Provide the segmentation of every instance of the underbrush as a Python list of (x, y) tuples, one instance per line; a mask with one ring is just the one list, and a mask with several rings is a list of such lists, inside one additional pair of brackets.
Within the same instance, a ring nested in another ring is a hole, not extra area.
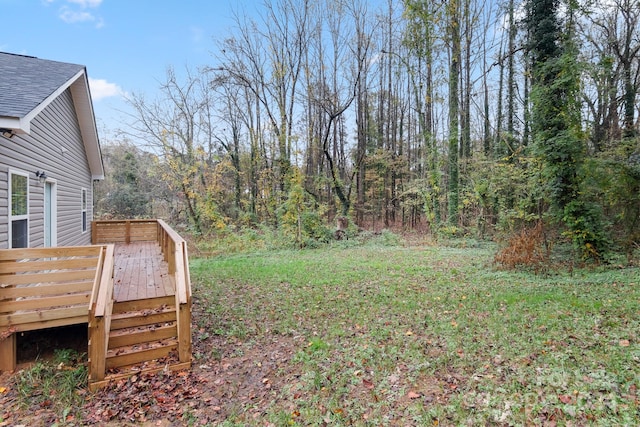
[(548, 267), (550, 263), (550, 256), (553, 244), (548, 238), (545, 232), (544, 226), (542, 221), (538, 221), (535, 225), (523, 228), (515, 233), (509, 238), (507, 243), (495, 255), (494, 260), (497, 264), (507, 269), (526, 268), (530, 268), (537, 272), (542, 269)]
[(209, 257), (223, 254), (244, 253), (263, 251), (298, 249), (319, 249), (333, 247), (341, 247), (346, 248), (366, 245), (391, 246), (401, 245), (403, 240), (401, 236), (385, 229), (378, 232), (360, 231), (352, 227), (340, 233), (338, 238), (334, 235), (328, 234), (321, 238), (309, 238), (304, 241), (302, 246), (291, 237), (279, 230), (264, 226), (253, 228), (244, 227), (233, 231), (222, 231), (191, 241), (192, 253), (196, 256)]

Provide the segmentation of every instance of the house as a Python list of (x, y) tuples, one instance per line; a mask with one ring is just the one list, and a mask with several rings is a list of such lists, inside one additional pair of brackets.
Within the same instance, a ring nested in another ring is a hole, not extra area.
[(168, 369), (188, 369), (191, 364), (191, 292), (186, 241), (160, 219), (142, 220), (92, 221), (93, 183), (105, 177), (86, 70), (84, 66), (0, 52), (0, 371), (14, 371), (17, 363), (17, 335), (23, 332), (77, 324), (88, 324), (89, 388), (97, 388), (116, 378)]
[(93, 199), (93, 182), (105, 177), (86, 68), (80, 65), (40, 59), (35, 57), (0, 52), (0, 249), (28, 247), (74, 246), (91, 244), (91, 226)]

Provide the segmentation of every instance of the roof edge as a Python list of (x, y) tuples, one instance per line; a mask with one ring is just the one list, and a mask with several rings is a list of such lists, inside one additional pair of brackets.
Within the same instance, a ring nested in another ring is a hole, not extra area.
[(90, 90), (86, 70), (83, 70), (78, 77), (70, 86), (70, 88), (84, 146), (93, 180), (100, 180), (104, 179), (104, 167), (101, 152)]
[(7, 129), (11, 130), (18, 134), (30, 134), (30, 120), (25, 120), (24, 118), (16, 117), (4, 116), (0, 116), (0, 128)]

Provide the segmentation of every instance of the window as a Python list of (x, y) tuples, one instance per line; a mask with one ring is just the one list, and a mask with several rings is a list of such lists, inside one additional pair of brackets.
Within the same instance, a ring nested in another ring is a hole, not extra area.
[(81, 203), (82, 225), (82, 231), (83, 233), (87, 231), (87, 190), (83, 188), (81, 191), (81, 199), (82, 197)]
[(24, 248), (28, 246), (28, 175), (16, 172), (10, 172), (10, 188), (9, 188), (11, 204), (10, 210), (11, 248)]

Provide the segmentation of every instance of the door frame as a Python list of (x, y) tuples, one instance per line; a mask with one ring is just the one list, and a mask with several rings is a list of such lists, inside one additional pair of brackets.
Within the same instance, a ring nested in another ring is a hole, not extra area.
[[(43, 193), (43, 227), (44, 231), (43, 240), (43, 246), (53, 247), (57, 246), (57, 182), (53, 179), (47, 179), (44, 184)], [(47, 202), (47, 188), (51, 188), (50, 200)], [(49, 224), (47, 224), (47, 212), (51, 216)], [(47, 234), (49, 237), (49, 245), (47, 245)]]

